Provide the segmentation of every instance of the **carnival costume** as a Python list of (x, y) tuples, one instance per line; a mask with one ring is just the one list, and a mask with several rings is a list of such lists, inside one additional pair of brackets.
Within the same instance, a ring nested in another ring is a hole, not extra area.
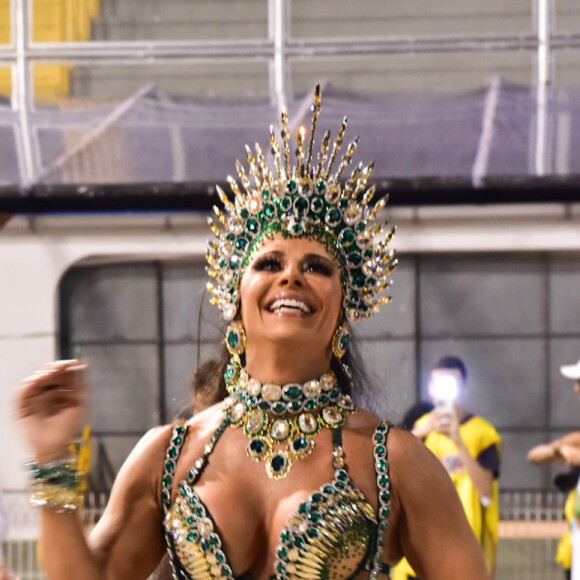
[[(290, 136), (286, 111), (281, 116), (282, 149), (271, 126), (269, 142), (275, 171), (271, 171), (258, 144), (253, 152), (246, 146), (249, 175), (239, 161), (236, 165), (240, 183), (228, 176), (233, 195), (231, 200), (221, 188), (216, 189), (226, 212), (214, 207), (217, 220), (208, 220), (215, 239), (209, 242), (207, 257), (211, 302), (219, 307), (229, 324), (225, 342), (232, 357), (223, 375), (229, 394), (224, 403), (224, 419), (183, 481), (178, 482), (174, 502), (172, 497), (175, 469), (189, 429), (186, 421), (176, 425), (166, 455), (162, 485), (162, 503), (169, 556), (175, 580), (235, 579), (217, 527), (195, 488), (216, 445), (227, 428), (242, 428), (248, 440), (246, 450), (250, 459), (264, 464), (267, 475), (274, 480), (288, 477), (293, 463), (312, 454), (317, 434), (325, 428), (332, 432), (334, 474), (331, 480), (301, 503), (279, 535), (272, 580), (354, 578), (365, 569), (373, 579), (390, 572), (381, 560), (390, 509), (390, 484), (387, 451), (388, 423), (379, 424), (373, 437), (378, 500), (377, 514), (350, 478), (342, 447), (342, 427), (348, 414), (357, 411), (351, 399), (341, 389), (333, 371), (302, 384), (262, 384), (248, 374), (242, 363), (246, 336), (238, 318), (240, 281), (260, 243), (279, 234), (287, 238), (306, 238), (321, 243), (334, 258), (340, 269), (343, 298), (342, 319), (332, 341), (332, 353), (340, 362), (349, 345), (348, 323), (374, 314), (389, 298), (384, 295), (396, 261), (388, 245), (395, 229), (375, 219), (387, 201), (383, 198), (374, 204), (375, 187), (367, 187), (374, 165), (357, 165), (346, 180), (341, 177), (356, 151), (358, 138), (351, 142), (339, 160), (347, 123), (343, 120), (333, 143), (328, 132), (324, 135), (315, 164), (313, 160), (314, 137), (320, 110), (320, 86), (315, 87), (310, 136), (306, 144), (303, 128), (297, 136), (294, 165), (291, 161)], [(347, 366), (341, 362), (344, 377), (352, 377)]]

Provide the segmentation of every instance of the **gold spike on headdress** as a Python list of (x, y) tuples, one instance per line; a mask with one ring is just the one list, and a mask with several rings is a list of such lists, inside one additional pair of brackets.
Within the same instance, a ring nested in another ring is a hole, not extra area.
[(358, 137), (351, 142), (340, 160), (336, 172), (331, 173), (342, 147), (347, 123), (344, 117), (332, 146), (329, 131), (324, 135), (315, 167), (313, 163), (314, 137), (321, 106), (320, 85), (315, 88), (310, 135), (305, 149), (305, 129), (301, 127), (296, 138), (295, 165), (292, 164), (287, 111), (283, 110), (281, 116), (282, 151), (271, 125), (269, 143), (274, 163), (274, 173), (268, 167), (258, 144), (254, 153), (246, 146), (249, 173), (238, 161), (236, 167), (240, 184), (232, 177), (226, 178), (234, 195), (233, 204), (221, 188), (216, 188), (225, 211), (216, 210), (217, 222), (210, 218), (210, 227), (216, 239), (210, 243), (207, 254), (208, 272), (213, 280), (208, 283), (212, 304), (218, 305), (227, 320), (232, 320), (237, 313), (240, 283), (244, 271), (261, 240), (279, 233), (288, 238), (306, 237), (321, 242), (340, 264), (343, 287), (343, 305), (346, 318), (351, 321), (372, 315), (389, 300), (383, 293), (389, 286), (388, 277), (396, 265), (393, 251), (387, 247), (395, 228), (387, 229), (387, 224), (374, 221), (386, 202), (384, 197), (371, 206), (375, 193), (374, 186), (366, 188), (374, 166), (359, 164), (343, 184), (340, 177), (350, 163), (358, 145)]

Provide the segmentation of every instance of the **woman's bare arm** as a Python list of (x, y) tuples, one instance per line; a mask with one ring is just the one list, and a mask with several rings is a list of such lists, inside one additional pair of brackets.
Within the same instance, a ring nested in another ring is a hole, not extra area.
[[(49, 580), (87, 580), (146, 579), (163, 556), (164, 544), (160, 503), (160, 486), (166, 449), (172, 430), (167, 426), (153, 430), (145, 436), (132, 452), (122, 468), (114, 484), (110, 500), (104, 515), (91, 535), (91, 540), (87, 544), (78, 513), (47, 507), (42, 508), (41, 531), (42, 560)], [(70, 443), (82, 424), (85, 414), (83, 368), (77, 361), (59, 361), (40, 368), (22, 383), (17, 394), (16, 409), (20, 424), (40, 464), (62, 459), (68, 455)]]
[(403, 553), (419, 577), (425, 580), (489, 580), (490, 576), (486, 568), (483, 552), (468, 522), (456, 491), (447, 473), (437, 458), (415, 436), (395, 428), (389, 439), (389, 454), (391, 470), (392, 489), (400, 506), (399, 525), (399, 540)]
[(80, 520), (75, 513), (60, 513), (44, 507), (41, 520), (41, 540), (44, 566), (49, 579), (62, 580), (106, 580), (145, 580), (155, 569), (164, 554), (165, 544), (163, 533), (161, 510), (158, 500), (164, 453), (170, 434), (169, 427), (155, 429), (146, 435), (131, 453), (117, 476), (106, 510), (86, 542)]

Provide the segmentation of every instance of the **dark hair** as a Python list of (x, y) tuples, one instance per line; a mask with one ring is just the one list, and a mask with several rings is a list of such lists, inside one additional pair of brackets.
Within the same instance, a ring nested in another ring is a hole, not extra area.
[(208, 360), (199, 364), (194, 373), (191, 381), (192, 391), (192, 409), (193, 413), (199, 412), (223, 400), (228, 395), (223, 375), (227, 364), (229, 360), (229, 354), (224, 345), (220, 358)]
[(466, 367), (464, 363), (460, 358), (456, 356), (449, 355), (441, 358), (437, 361), (433, 367), (433, 370), (437, 369), (441, 369), (456, 370), (460, 372), (464, 384), (467, 380), (467, 371)]

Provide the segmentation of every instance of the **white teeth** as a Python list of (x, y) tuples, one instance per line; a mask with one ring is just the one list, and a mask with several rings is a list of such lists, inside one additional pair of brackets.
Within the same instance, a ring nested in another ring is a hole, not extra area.
[(305, 313), (310, 314), (311, 310), (309, 306), (303, 302), (293, 299), (278, 299), (272, 303), (269, 309), (271, 311), (278, 311), (284, 309), (299, 310)]

